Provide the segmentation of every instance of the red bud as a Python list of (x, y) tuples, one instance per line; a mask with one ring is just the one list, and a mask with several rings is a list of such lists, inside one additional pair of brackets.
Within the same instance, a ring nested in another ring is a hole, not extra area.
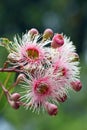
[(64, 37), (60, 34), (55, 34), (52, 40), (51, 46), (54, 48), (61, 47), (64, 43)]
[(71, 82), (72, 88), (76, 91), (80, 91), (82, 87), (82, 85), (80, 81), (74, 81), (76, 82)]
[(52, 115), (57, 115), (58, 109), (56, 105), (48, 102), (46, 102), (45, 105), (46, 111), (47, 109), (48, 114), (54, 116)]

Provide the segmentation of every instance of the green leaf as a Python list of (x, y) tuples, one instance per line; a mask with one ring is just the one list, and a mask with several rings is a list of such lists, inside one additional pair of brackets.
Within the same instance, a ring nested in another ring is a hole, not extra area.
[(6, 49), (4, 47), (0, 47), (0, 67), (2, 67), (7, 58), (8, 53)]
[[(15, 75), (15, 73), (9, 72), (11, 73), (4, 72), (0, 72), (0, 81), (5, 87), (5, 88), (9, 89), (12, 85), (14, 81)], [(3, 107), (4, 108), (7, 101), (3, 91), (2, 90), (1, 85), (0, 88), (0, 113), (2, 109), (3, 111)]]

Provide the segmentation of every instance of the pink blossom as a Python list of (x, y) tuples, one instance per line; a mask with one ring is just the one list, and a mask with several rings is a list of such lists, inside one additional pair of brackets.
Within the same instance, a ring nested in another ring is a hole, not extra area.
[[(19, 38), (15, 37), (14, 39), (14, 43), (10, 43), (12, 44), (8, 47), (10, 48), (9, 51), (8, 59), (10, 64), (11, 64), (15, 67), (19, 67), (17, 66), (23, 67), (25, 65), (29, 65), (27, 66), (32, 67), (32, 65), (36, 65), (43, 64), (45, 62), (46, 64), (50, 64), (49, 60), (48, 59), (50, 55), (50, 54), (48, 50), (50, 50), (46, 47), (43, 47), (51, 42), (49, 41), (51, 40), (45, 41), (43, 40), (39, 41), (40, 37), (41, 37), (39, 33), (36, 33), (38, 32), (34, 29), (31, 29), (31, 30), (22, 36), (22, 38), (18, 37)], [(32, 33), (35, 33), (35, 35), (32, 35)]]
[[(49, 28), (44, 31), (42, 35), (40, 35), (37, 29), (33, 28), (32, 28), (20, 38), (21, 37), (15, 37), (13, 42), (10, 42), (6, 47), (8, 51), (8, 63), (12, 66), (7, 72), (12, 70), (15, 72), (19, 72), (19, 76), (18, 76), (14, 85), (15, 86), (19, 84), (22, 86), (21, 92), (17, 93), (10, 95), (10, 93), (6, 90), (7, 94), (6, 96), (9, 103), (13, 108), (17, 109), (21, 106), (25, 106), (25, 108), (29, 108), (39, 112), (41, 109), (46, 110), (49, 115), (55, 115), (59, 112), (58, 111), (57, 103), (61, 102), (65, 102), (68, 97), (68, 90), (73, 88), (76, 92), (77, 91), (81, 90), (82, 86), (81, 82), (80, 81), (80, 76), (79, 57), (77, 53), (76, 54), (76, 49), (71, 40), (62, 34), (56, 33), (56, 34), (50, 29)], [(7, 70), (7, 67), (6, 69), (2, 69), (2, 71)], [(4, 42), (7, 39), (3, 39)], [(21, 93), (21, 97), (20, 98), (20, 93)], [(2, 86), (3, 92), (4, 90)]]
[[(23, 89), (25, 89), (24, 93), (23, 91), (23, 97), (22, 95), (21, 100), (25, 102), (26, 104), (26, 108), (33, 108), (33, 110), (35, 110), (40, 111), (38, 110), (42, 107), (48, 111), (47, 107), (46, 106), (46, 102), (52, 103), (53, 101), (54, 103), (53, 107), (54, 105), (55, 107), (55, 103), (60, 101), (57, 100), (61, 98), (59, 97), (64, 93), (66, 93), (66, 87), (65, 89), (60, 81), (60, 79), (58, 79), (56, 80), (52, 70), (51, 69), (45, 70), (47, 69), (38, 69), (40, 70), (35, 70), (33, 74), (34, 75), (27, 73), (27, 77), (28, 75), (29, 79), (27, 79), (25, 77), (24, 81), (24, 85)], [(51, 106), (47, 105), (49, 109), (49, 107)], [(48, 113), (50, 113), (49, 111)]]

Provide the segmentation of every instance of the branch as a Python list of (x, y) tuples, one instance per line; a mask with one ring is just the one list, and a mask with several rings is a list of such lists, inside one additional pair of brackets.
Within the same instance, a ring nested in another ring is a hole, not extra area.
[(18, 73), (23, 72), (22, 70), (14, 68), (0, 68), (0, 72), (14, 72)]

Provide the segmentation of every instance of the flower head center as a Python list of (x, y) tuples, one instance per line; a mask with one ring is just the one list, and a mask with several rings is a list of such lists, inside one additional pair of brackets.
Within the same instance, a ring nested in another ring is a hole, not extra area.
[(38, 85), (36, 89), (39, 94), (46, 94), (48, 91), (48, 85), (43, 83), (42, 83)]
[(39, 57), (39, 53), (37, 49), (33, 48), (29, 48), (31, 49), (27, 49), (27, 51), (26, 51), (29, 58), (34, 60), (38, 58)]

